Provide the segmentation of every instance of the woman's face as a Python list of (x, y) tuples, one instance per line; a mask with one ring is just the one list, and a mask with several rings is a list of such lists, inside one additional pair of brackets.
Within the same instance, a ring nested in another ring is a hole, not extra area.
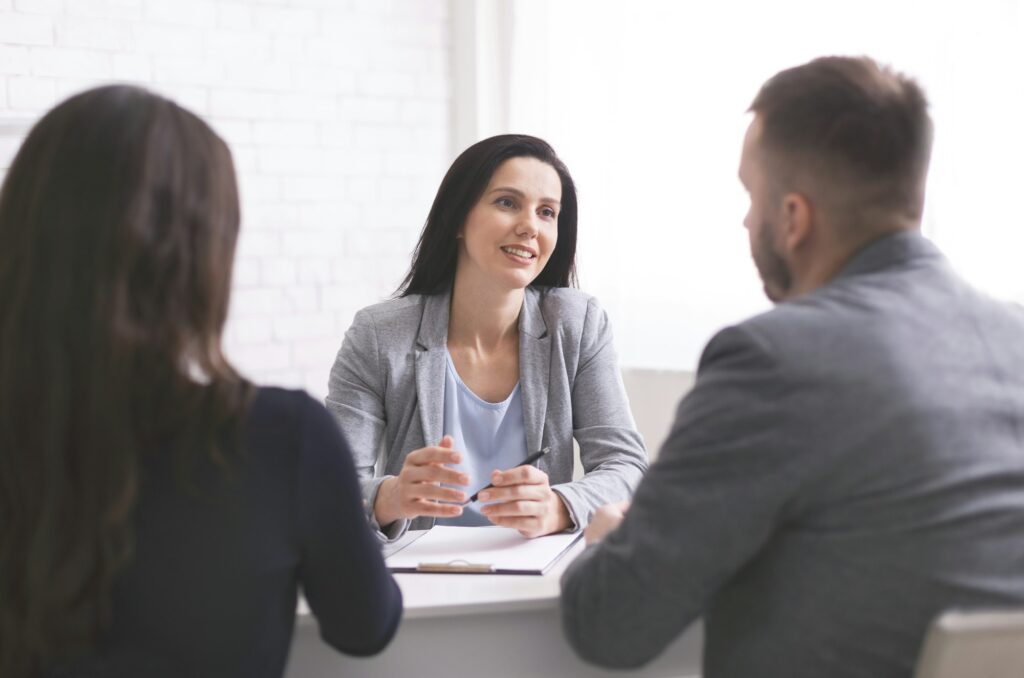
[(556, 245), (562, 188), (558, 174), (552, 166), (535, 158), (519, 157), (510, 159), (499, 165), (480, 198), (470, 211), (459, 234), (460, 242), (457, 275), (469, 275), (483, 283), (496, 284), (507, 289), (522, 289), (531, 283), (545, 267)]

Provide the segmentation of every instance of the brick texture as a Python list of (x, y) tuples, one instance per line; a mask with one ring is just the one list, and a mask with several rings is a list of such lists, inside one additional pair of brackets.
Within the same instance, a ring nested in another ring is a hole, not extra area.
[[(447, 0), (0, 0), (0, 118), (30, 123), (63, 98), (86, 87), (112, 82), (132, 82), (169, 96), (206, 119), (231, 145), (239, 177), (243, 206), (243, 223), (234, 275), (234, 294), (225, 338), (228, 354), (243, 373), (258, 382), (308, 388), (315, 396), (325, 395), (328, 372), (355, 310), (389, 295), (402, 277), (434, 192), (449, 161), (450, 59)], [(10, 135), (19, 125), (6, 125), (7, 137), (0, 139), (0, 174), (6, 169), (20, 141)]]

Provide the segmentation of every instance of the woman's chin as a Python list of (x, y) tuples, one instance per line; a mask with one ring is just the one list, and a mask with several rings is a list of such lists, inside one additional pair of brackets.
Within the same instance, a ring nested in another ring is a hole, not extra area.
[(496, 290), (502, 290), (510, 292), (522, 291), (534, 281), (539, 273), (532, 268), (515, 268), (498, 266), (478, 269), (469, 277), (473, 280), (466, 279), (462, 282), (469, 283), (469, 287), (484, 287)]
[(509, 291), (522, 290), (529, 286), (537, 276), (533, 270), (519, 269), (509, 269), (494, 271), (492, 277), (496, 286), (509, 290)]

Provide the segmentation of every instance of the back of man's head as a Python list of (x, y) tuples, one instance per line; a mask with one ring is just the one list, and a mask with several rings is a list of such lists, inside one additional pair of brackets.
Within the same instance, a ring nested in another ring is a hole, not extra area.
[(764, 84), (749, 108), (761, 124), (760, 145), (773, 190), (778, 195), (793, 191), (804, 193), (840, 228), (858, 231), (845, 233), (856, 239), (894, 219), (903, 224), (920, 222), (933, 131), (926, 97), (916, 82), (866, 57), (823, 57), (778, 73)]

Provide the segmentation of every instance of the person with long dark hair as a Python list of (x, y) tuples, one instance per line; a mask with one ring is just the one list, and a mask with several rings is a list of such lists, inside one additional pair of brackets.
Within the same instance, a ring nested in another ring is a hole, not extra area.
[[(645, 448), (633, 422), (618, 366), (607, 317), (594, 298), (574, 289), (577, 230), (577, 191), (567, 168), (545, 141), (527, 135), (501, 135), (475, 143), (457, 158), (442, 181), (397, 298), (360, 310), (348, 330), (330, 375), (327, 403), (353, 447), (369, 520), (381, 539), (397, 539), (407, 528), (426, 529), (435, 524), (506, 526), (530, 537), (583, 527), (599, 505), (628, 498), (647, 467)], [(584, 476), (573, 482), (574, 437), (579, 447)], [(524, 465), (522, 460), (543, 448), (549, 451), (534, 465)], [(464, 506), (474, 491), (490, 483), (495, 485)]]
[(300, 583), (326, 642), (349, 654), (374, 654), (391, 639), (401, 615), (401, 593), (383, 565), (378, 544), (363, 519), (360, 490), (346, 445), (329, 414), (305, 393), (255, 387), (234, 371), (221, 349), (240, 214), (233, 165), (228, 147), (203, 121), (168, 100), (135, 87), (113, 86), (86, 91), (56, 106), (32, 129), (14, 160), (0, 192), (0, 676), (281, 676), (287, 658)]

